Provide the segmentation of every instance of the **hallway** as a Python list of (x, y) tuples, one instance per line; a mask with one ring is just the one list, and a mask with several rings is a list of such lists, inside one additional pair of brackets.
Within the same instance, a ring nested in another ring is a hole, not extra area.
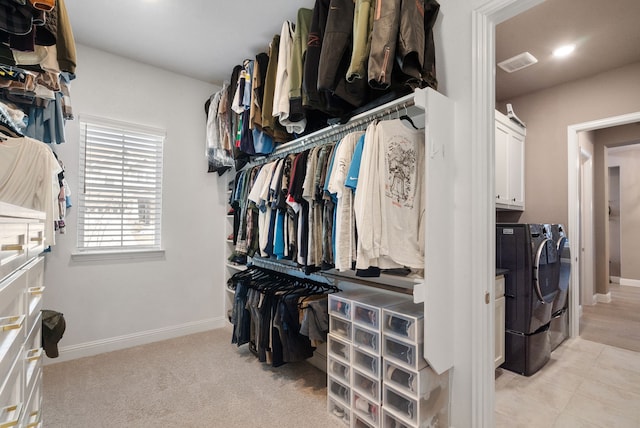
[(611, 303), (601, 303), (591, 306), (583, 306), (583, 314), (580, 320), (580, 338), (634, 351), (640, 352), (640, 287), (627, 286), (610, 283)]

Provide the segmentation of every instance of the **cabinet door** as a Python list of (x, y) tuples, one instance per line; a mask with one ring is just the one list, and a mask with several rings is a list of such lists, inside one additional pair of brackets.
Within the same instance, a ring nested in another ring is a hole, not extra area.
[(514, 208), (524, 210), (524, 205), (525, 201), (524, 197), (525, 193), (524, 184), (525, 171), (524, 154), (525, 150), (524, 143), (524, 136), (513, 132), (509, 137), (508, 142), (508, 178), (509, 204)]
[(496, 204), (509, 204), (509, 181), (508, 177), (509, 169), (509, 161), (508, 150), (510, 135), (508, 127), (496, 120), (495, 127), (495, 200)]
[(495, 300), (495, 357), (495, 366), (496, 368), (502, 364), (505, 360), (505, 297), (503, 296)]

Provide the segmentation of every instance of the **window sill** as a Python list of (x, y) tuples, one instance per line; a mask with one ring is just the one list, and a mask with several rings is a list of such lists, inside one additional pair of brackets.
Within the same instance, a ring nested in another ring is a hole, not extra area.
[(75, 252), (71, 254), (71, 260), (81, 262), (89, 261), (130, 260), (134, 259), (147, 260), (163, 260), (165, 257), (165, 249), (154, 249), (152, 250), (128, 250), (106, 251)]

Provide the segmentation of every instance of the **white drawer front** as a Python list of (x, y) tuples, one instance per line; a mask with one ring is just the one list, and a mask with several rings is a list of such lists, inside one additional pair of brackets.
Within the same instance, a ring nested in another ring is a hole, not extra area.
[(0, 391), (0, 426), (15, 426), (19, 420), (23, 405), (23, 369), (22, 362), (19, 357), (13, 364), (10, 370), (3, 373), (8, 373), (6, 380)]
[(27, 316), (27, 324), (26, 331), (29, 332), (34, 326), (42, 308), (43, 294), (45, 289), (44, 282), (44, 258), (40, 257), (25, 266), (23, 270), (27, 273), (27, 284), (25, 302), (25, 312)]
[(0, 226), (0, 278), (3, 278), (22, 265), (27, 259), (27, 243), (28, 239), (27, 232), (27, 225), (23, 223), (2, 223)]

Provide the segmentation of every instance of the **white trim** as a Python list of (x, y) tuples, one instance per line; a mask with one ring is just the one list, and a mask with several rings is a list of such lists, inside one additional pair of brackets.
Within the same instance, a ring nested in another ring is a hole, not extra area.
[(630, 279), (623, 278), (619, 278), (619, 284), (622, 285), (636, 287), (640, 287), (640, 280)]
[(611, 293), (609, 292), (605, 294), (597, 293), (594, 296), (594, 301), (598, 303), (611, 303), (612, 299), (611, 298)]
[(472, 427), (494, 427), (495, 387), (494, 354), (494, 306), (485, 302), (485, 295), (492, 295), (495, 279), (495, 200), (494, 196), (495, 178), (494, 117), (495, 105), (495, 25), (543, 2), (540, 0), (490, 0), (472, 11), (472, 78), (471, 135), (476, 136), (471, 148), (472, 167), (470, 188), (472, 216), (463, 217), (471, 222), (471, 235), (468, 241), (472, 243), (470, 265), (470, 273), (475, 283), (469, 297), (471, 304), (471, 367), (471, 415)]
[(226, 324), (226, 318), (222, 317), (214, 318), (151, 330), (134, 333), (126, 335), (108, 338), (59, 348), (59, 357), (54, 359), (45, 358), (44, 365), (72, 360), (118, 350), (188, 335), (224, 327)]
[(149, 259), (158, 260), (163, 260), (165, 257), (165, 249), (150, 249), (148, 250), (130, 250), (108, 251), (98, 251), (76, 252), (71, 253), (71, 260), (77, 262), (85, 262), (113, 260)]
[(621, 278), (618, 276), (610, 276), (610, 283), (620, 284)]
[[(580, 223), (578, 201), (579, 188), (578, 188), (580, 168), (580, 150), (578, 146), (578, 132), (587, 131), (632, 123), (640, 121), (640, 112), (627, 114), (571, 125), (567, 128), (568, 144), (568, 227), (568, 234), (572, 247), (581, 248), (580, 235), (577, 227)], [(579, 337), (579, 280), (578, 275), (571, 275), (571, 279), (569, 299), (570, 311), (570, 337)], [(572, 257), (571, 272), (579, 272), (580, 268), (577, 255)]]

